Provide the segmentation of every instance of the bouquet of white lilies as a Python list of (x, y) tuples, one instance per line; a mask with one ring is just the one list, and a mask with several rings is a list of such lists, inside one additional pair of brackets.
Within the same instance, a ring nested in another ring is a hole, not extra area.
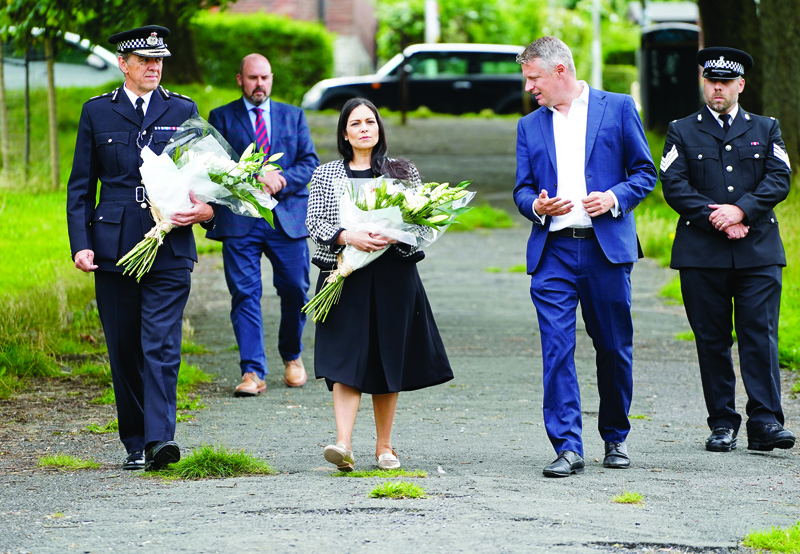
[(264, 218), (272, 225), (273, 219), (271, 210), (278, 202), (263, 190), (256, 177), (264, 172), (281, 169), (275, 163), (283, 153), (274, 154), (268, 158), (251, 144), (236, 162), (236, 154), (221, 135), (200, 117), (187, 120), (177, 130), (161, 155), (157, 155), (146, 145), (142, 150), (143, 164), (140, 169), (152, 216), (156, 224), (133, 249), (116, 263), (124, 267), (123, 274), (133, 274), (138, 281), (149, 270), (166, 235), (173, 227), (171, 220), (173, 213), (191, 209), (190, 190), (201, 201), (226, 205), (236, 214)]
[[(363, 231), (378, 233), (408, 245), (422, 248), (438, 240), (450, 224), (454, 223), (459, 215), (469, 210), (467, 206), (476, 193), (465, 189), (471, 181), (465, 181), (452, 188), (448, 183), (427, 183), (417, 187), (403, 185), (400, 181), (384, 177), (374, 179), (359, 179), (343, 181), (336, 184), (336, 188), (341, 190), (339, 208), (341, 228), (351, 231)], [(338, 301), (345, 278), (354, 271), (367, 265), (386, 252), (387, 248), (374, 252), (363, 252), (348, 244), (337, 256), (337, 266), (326, 279), (326, 284), (302, 309), (303, 313), (314, 311), (313, 322), (324, 321), (331, 308)]]

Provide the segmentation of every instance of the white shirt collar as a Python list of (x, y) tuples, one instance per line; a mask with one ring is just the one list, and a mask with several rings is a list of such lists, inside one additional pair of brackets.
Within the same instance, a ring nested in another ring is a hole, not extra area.
[[(589, 99), (590, 88), (586, 82), (582, 80), (577, 81), (583, 88), (582, 92), (577, 98), (572, 101), (580, 101), (587, 105), (588, 105)], [(555, 112), (559, 111), (554, 107), (548, 107), (551, 111)]]
[[(136, 104), (136, 100), (140, 97), (131, 91), (123, 83), (123, 89), (133, 105), (135, 110)], [(149, 92), (142, 96), (141, 97), (144, 102), (142, 108), (145, 114), (146, 114), (153, 91), (149, 91)]]
[[(735, 119), (737, 115), (739, 110), (738, 103), (727, 113), (731, 116), (731, 124)], [(720, 119), (722, 114), (714, 110), (707, 106), (706, 106), (715, 118), (721, 127), (723, 123)]]
[(249, 101), (248, 99), (243, 96), (242, 98), (244, 102), (246, 108), (248, 112), (251, 112), (253, 108), (257, 107), (262, 109), (264, 112), (264, 116), (270, 113), (270, 98), (268, 98), (263, 102), (257, 106)]

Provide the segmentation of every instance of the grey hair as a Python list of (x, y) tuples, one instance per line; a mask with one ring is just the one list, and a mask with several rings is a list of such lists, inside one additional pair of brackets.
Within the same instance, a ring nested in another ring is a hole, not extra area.
[(576, 75), (575, 67), (572, 54), (569, 48), (564, 42), (557, 38), (552, 36), (546, 36), (538, 39), (533, 42), (520, 54), (516, 58), (516, 62), (520, 64), (530, 63), (533, 59), (539, 59), (541, 68), (546, 71), (552, 73), (558, 64), (563, 64), (569, 73), (574, 76)]
[(130, 54), (132, 54), (129, 52), (119, 52), (118, 51), (117, 56), (122, 58), (126, 63), (129, 63)]

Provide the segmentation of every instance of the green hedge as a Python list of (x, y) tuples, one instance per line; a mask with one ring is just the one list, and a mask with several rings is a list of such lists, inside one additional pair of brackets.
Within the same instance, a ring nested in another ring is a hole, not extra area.
[(629, 94), (631, 93), (631, 86), (634, 81), (638, 80), (638, 71), (635, 66), (625, 65), (607, 65), (603, 67), (603, 89), (610, 92), (615, 92)]
[(269, 59), (275, 76), (273, 90), (275, 97), (287, 102), (299, 104), (304, 93), (316, 82), (331, 75), (333, 66), (333, 36), (320, 24), (292, 20), (286, 17), (263, 13), (243, 14), (201, 12), (193, 21), (198, 57), (203, 69), (206, 82), (214, 86), (235, 87), (240, 61), (246, 55), (255, 52), (263, 54)]

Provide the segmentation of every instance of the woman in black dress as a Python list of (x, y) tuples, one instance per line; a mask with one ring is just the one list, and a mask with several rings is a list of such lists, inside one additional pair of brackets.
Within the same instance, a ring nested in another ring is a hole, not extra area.
[(372, 394), (377, 436), (375, 455), (378, 468), (394, 469), (401, 465), (391, 445), (391, 432), (399, 392), (418, 389), (446, 382), (454, 377), (416, 267), (424, 252), (377, 233), (344, 229), (340, 226), (339, 205), (340, 188), (335, 184), (343, 179), (371, 178), (383, 175), (403, 180), (414, 186), (422, 185), (418, 170), (408, 161), (388, 158), (384, 129), (377, 108), (365, 98), (354, 98), (345, 105), (340, 115), (337, 131), (338, 149), (343, 158), (318, 167), (312, 176), (306, 225), (317, 247), (312, 262), (321, 268), (316, 290), (320, 291), (330, 271), (336, 266), (336, 256), (348, 245), (365, 252), (389, 250), (368, 265), (355, 271), (345, 280), (338, 303), (332, 307), (324, 322), (318, 322), (316, 328), (314, 362), (316, 378), (325, 378), (329, 389), (333, 392), (337, 437), (336, 444), (324, 447), (324, 457), (343, 471), (352, 471), (354, 462), (351, 439), (362, 392)]

